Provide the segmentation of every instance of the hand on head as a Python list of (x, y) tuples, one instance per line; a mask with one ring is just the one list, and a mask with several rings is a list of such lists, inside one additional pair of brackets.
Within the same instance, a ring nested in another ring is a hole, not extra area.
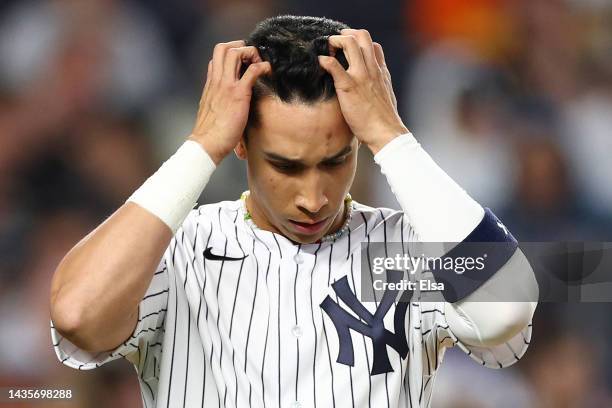
[(369, 147), (375, 153), (395, 137), (408, 132), (397, 112), (397, 102), (392, 88), (391, 77), (385, 61), (384, 53), (381, 45), (373, 41), (367, 30), (343, 29), (340, 35), (333, 35), (329, 37), (329, 44), (332, 49), (342, 49), (349, 63), (349, 68), (345, 70), (335, 57), (327, 56), (319, 56), (319, 61), (322, 67), (332, 75), (338, 99), (345, 119), (358, 139)]

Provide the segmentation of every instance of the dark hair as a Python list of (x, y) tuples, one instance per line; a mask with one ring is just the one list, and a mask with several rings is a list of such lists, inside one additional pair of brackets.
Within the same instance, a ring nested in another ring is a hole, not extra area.
[[(246, 40), (246, 44), (257, 48), (262, 59), (270, 62), (272, 69), (271, 74), (259, 78), (253, 89), (248, 123), (247, 127), (257, 125), (258, 119), (257, 103), (263, 96), (274, 95), (284, 102), (299, 102), (308, 104), (327, 100), (336, 95), (332, 76), (320, 67), (317, 55), (329, 55), (328, 39), (330, 35), (340, 34), (340, 30), (349, 28), (346, 24), (326, 18), (305, 16), (282, 15), (261, 21)], [(338, 50), (335, 56), (346, 70), (348, 63), (342, 51)]]

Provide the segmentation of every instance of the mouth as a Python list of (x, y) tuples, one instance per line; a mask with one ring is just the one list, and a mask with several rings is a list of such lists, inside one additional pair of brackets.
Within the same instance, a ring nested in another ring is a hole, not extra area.
[(328, 217), (320, 221), (314, 223), (308, 222), (300, 222), (293, 220), (289, 220), (294, 229), (301, 234), (311, 235), (320, 232), (324, 228), (330, 218)]

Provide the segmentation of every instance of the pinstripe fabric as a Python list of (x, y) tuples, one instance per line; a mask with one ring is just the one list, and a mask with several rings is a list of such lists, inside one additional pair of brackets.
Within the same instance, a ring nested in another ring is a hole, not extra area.
[[(408, 252), (416, 237), (400, 211), (376, 209), (353, 202), (354, 214), (348, 233), (333, 243), (296, 245), (278, 234), (252, 229), (244, 222), (241, 202), (237, 200), (202, 206), (192, 211), (170, 243), (139, 306), (139, 321), (133, 335), (112, 352), (91, 354), (77, 348), (51, 328), (55, 352), (64, 364), (77, 369), (92, 369), (122, 356), (133, 363), (138, 374), (144, 407), (403, 407), (429, 407), (436, 371), (447, 348), (457, 345), (480, 364), (495, 368), (510, 365), (521, 357), (530, 341), (531, 325), (508, 343), (492, 348), (470, 347), (460, 343), (448, 327), (445, 318), (445, 303), (410, 302), (404, 325), (410, 351), (404, 360), (390, 347), (388, 353), (393, 372), (371, 375), (373, 352), (371, 338), (351, 330), (354, 353), (354, 367), (338, 363), (339, 337), (330, 318), (319, 306), (327, 295), (343, 306), (330, 284), (346, 276), (352, 291), (359, 297), (361, 292), (361, 275), (361, 242), (402, 242)], [(244, 259), (219, 261), (204, 258), (203, 253), (209, 246), (215, 255)], [(394, 304), (384, 319), (386, 329), (393, 330)], [(372, 314), (376, 309), (378, 300), (363, 303)]]

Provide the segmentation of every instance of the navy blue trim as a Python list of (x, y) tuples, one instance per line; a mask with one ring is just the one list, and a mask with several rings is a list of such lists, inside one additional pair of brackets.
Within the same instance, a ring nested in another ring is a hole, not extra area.
[(453, 303), (470, 295), (507, 263), (518, 248), (518, 242), (489, 208), (485, 208), (485, 215), (477, 227), (460, 243), (442, 257), (442, 261), (448, 258), (474, 258), (481, 257), (485, 254), (484, 268), (467, 270), (463, 273), (454, 273), (446, 269), (438, 269), (438, 264), (430, 269), (434, 275), (436, 282), (444, 284), (444, 288), (441, 292), (447, 302)]

